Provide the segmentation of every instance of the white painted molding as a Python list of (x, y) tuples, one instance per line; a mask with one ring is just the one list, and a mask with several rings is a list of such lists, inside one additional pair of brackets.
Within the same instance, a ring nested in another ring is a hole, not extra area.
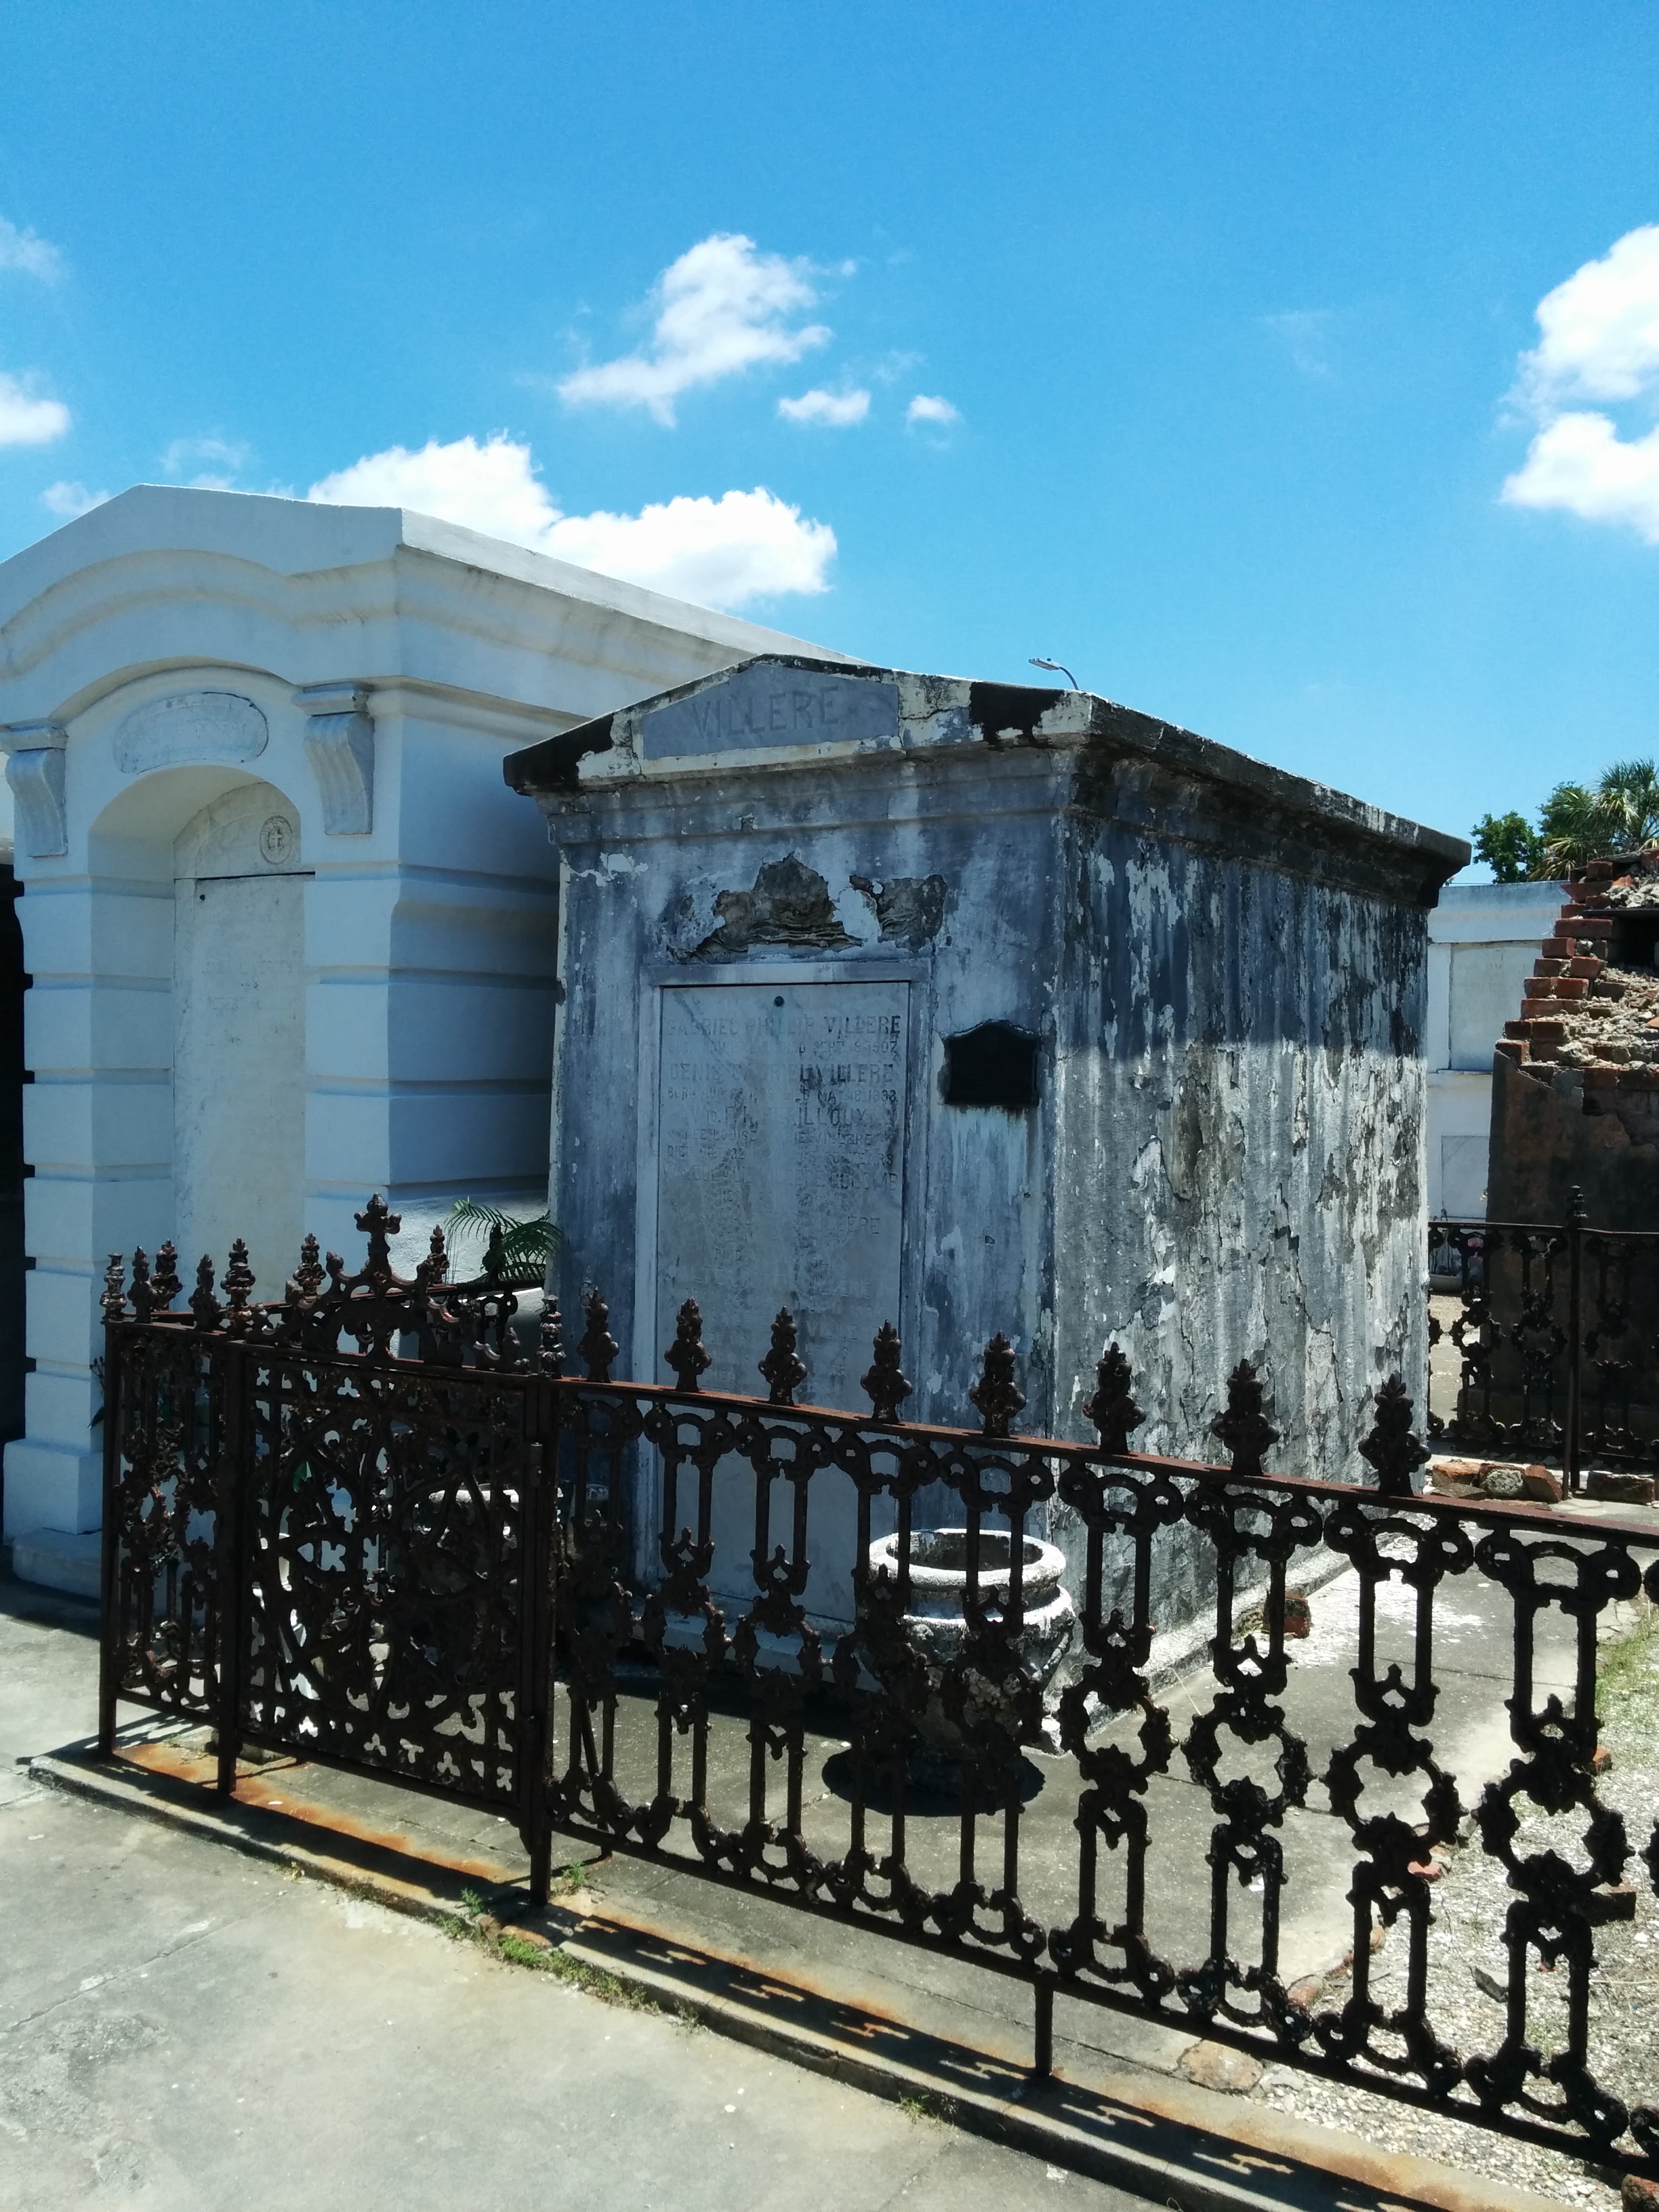
[(372, 830), (374, 761), (374, 719), (368, 710), (369, 690), (365, 685), (348, 682), (305, 686), (294, 692), (295, 702), (307, 714), (306, 746), (321, 794), (325, 831), (330, 835), (365, 835)]
[(50, 722), (17, 723), (0, 727), (0, 750), (7, 756), (6, 779), (15, 796), (18, 832), (33, 858), (62, 856), (67, 851), (67, 829), (64, 800), (64, 751), (68, 734), (62, 726)]

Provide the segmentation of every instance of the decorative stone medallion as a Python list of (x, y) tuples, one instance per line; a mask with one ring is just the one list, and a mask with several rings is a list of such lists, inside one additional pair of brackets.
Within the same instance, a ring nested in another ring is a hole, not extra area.
[(258, 842), (261, 856), (269, 866), (280, 866), (293, 857), (297, 845), (297, 835), (295, 824), (289, 817), (279, 813), (273, 813), (264, 823), (260, 830)]

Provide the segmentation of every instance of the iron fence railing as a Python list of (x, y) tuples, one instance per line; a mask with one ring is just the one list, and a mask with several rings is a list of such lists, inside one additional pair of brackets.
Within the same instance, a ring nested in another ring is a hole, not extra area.
[[(1458, 1360), (1455, 1398), (1448, 1413), (1429, 1401), (1426, 1429), (1437, 1445), (1487, 1455), (1559, 1462), (1570, 1490), (1578, 1491), (1586, 1468), (1659, 1472), (1659, 1233), (1593, 1227), (1575, 1190), (1568, 1215), (1560, 1224), (1435, 1220), (1429, 1227), (1430, 1348), (1449, 1340)], [(1448, 1322), (1435, 1308), (1448, 1295), (1458, 1301), (1457, 1315)]]
[[(1137, 1455), (1133, 1375), (1115, 1345), (1101, 1358), (1085, 1443), (1019, 1435), (1015, 1355), (1003, 1338), (987, 1346), (971, 1430), (909, 1423), (897, 1336), (877, 1334), (864, 1414), (795, 1403), (807, 1371), (787, 1313), (762, 1364), (766, 1398), (704, 1392), (701, 1314), (683, 1309), (661, 1385), (612, 1379), (617, 1349), (595, 1292), (570, 1376), (552, 1312), (525, 1348), (498, 1275), (449, 1285), (441, 1241), (411, 1280), (391, 1270), (388, 1213), (374, 1200), (362, 1271), (307, 1249), (282, 1303), (256, 1306), (240, 1247), (218, 1294), (207, 1261), (185, 1311), (169, 1254), (108, 1278), (102, 1746), (112, 1752), (124, 1698), (216, 1727), (223, 1790), (246, 1745), (282, 1749), (510, 1813), (531, 1854), (532, 1896), (544, 1900), (556, 1832), (1019, 1978), (1034, 1990), (1038, 2070), (1050, 2069), (1056, 2000), (1101, 2006), (1534, 2139), (1659, 2172), (1659, 2100), (1598, 2045), (1593, 1980), (1637, 1912), (1633, 1851), (1659, 1893), (1659, 1839), (1609, 1795), (1597, 1720), (1597, 1634), (1618, 1609), (1659, 1601), (1659, 1527), (1417, 1492), (1425, 1453), (1400, 1379), (1382, 1385), (1353, 1485), (1267, 1472), (1275, 1436), (1258, 1376), (1241, 1362), (1212, 1426), (1224, 1464)], [(1444, 1903), (1464, 1860), (1500, 1871), (1507, 1971), (1486, 2035), (1459, 2034), (1451, 2018)], [(1487, 1707), (1470, 1705), (1470, 1668), (1438, 1666), (1446, 1601), (1508, 1658)], [(1347, 1919), (1345, 1961), (1316, 1956), (1318, 1924), (1334, 1897)], [(1213, 1631), (1179, 1667), (1181, 1615), (1200, 1610)], [(1309, 1590), (1322, 1644), (1297, 1658)], [(1481, 1749), (1506, 1711), (1505, 1758)]]

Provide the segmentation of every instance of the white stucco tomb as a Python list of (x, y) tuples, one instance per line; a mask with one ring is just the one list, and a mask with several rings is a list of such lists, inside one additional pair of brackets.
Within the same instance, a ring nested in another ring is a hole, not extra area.
[(1486, 1214), (1494, 1046), (1522, 1002), (1522, 987), (1559, 913), (1565, 887), (1554, 882), (1449, 885), (1429, 919), (1427, 1097), (1427, 1201), (1430, 1215), (1478, 1219)]
[(5, 1451), (5, 1531), (42, 1572), (100, 1520), (96, 1297), (106, 1255), (175, 1239), (186, 1281), (204, 1251), (222, 1267), (232, 1237), (246, 1237), (260, 1296), (279, 1296), (304, 1231), (355, 1252), (354, 1211), (377, 1188), (403, 1213), (406, 1251), (462, 1194), (538, 1212), (548, 1188), (550, 1070), (557, 940), (557, 865), (535, 814), (504, 787), (501, 757), (629, 702), (790, 642), (775, 634), (416, 514), (197, 490), (137, 487), (0, 565), (0, 736), (14, 806), (25, 961), (28, 1279), (27, 1434)]

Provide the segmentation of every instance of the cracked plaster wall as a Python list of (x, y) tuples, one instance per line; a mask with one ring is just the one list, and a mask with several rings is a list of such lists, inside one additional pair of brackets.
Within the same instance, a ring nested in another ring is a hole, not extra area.
[[(1082, 1408), (1103, 1342), (1115, 1337), (1130, 1360), (1146, 1423), (1133, 1438), (1139, 1449), (1212, 1459), (1223, 1456), (1208, 1432), (1231, 1366), (1248, 1357), (1262, 1370), (1280, 1441), (1267, 1457), (1281, 1471), (1352, 1481), (1365, 1473), (1355, 1456), (1376, 1382), (1398, 1370), (1416, 1393), (1426, 1367), (1421, 1250), (1426, 921), (1421, 910), (1094, 823), (1081, 827), (1073, 858), (1075, 921), (1068, 934), (1060, 1051), (1066, 1065), (1055, 1181), (1057, 1429), (1085, 1435)], [(1189, 1612), (1206, 1593), (1191, 1531), (1163, 1535), (1158, 1583)]]
[[(561, 1293), (570, 1314), (587, 1281), (605, 1286), (626, 1372), (662, 1375), (659, 1356), (639, 1364), (634, 1279), (653, 1260), (635, 1249), (650, 978), (686, 969), (730, 977), (759, 959), (902, 967), (918, 1006), (909, 1074), (905, 1283), (894, 1291), (915, 1418), (974, 1425), (968, 1395), (987, 1337), (1002, 1328), (1016, 1341), (1028, 1431), (1080, 1437), (1096, 1359), (1114, 1334), (1131, 1358), (1146, 1421), (1138, 1447), (1217, 1459), (1208, 1432), (1231, 1366), (1248, 1355), (1265, 1370), (1282, 1470), (1354, 1480), (1374, 1383), (1398, 1367), (1415, 1390), (1425, 1370), (1422, 1232), (1425, 915), (1414, 897), (1342, 881), (1344, 860), (1326, 855), (1324, 882), (1284, 863), (1243, 814), (1182, 836), (1151, 834), (1077, 786), (1073, 761), (1021, 747), (973, 754), (623, 787), (546, 803), (563, 861), (553, 1207), (565, 1232)], [(988, 1020), (1007, 1021), (1041, 1037), (1040, 1105), (1026, 1114), (943, 1105), (942, 1040)], [(713, 1304), (704, 1310), (711, 1388), (750, 1389), (762, 1345), (730, 1345)], [(1161, 1541), (1164, 1616), (1202, 1601), (1197, 1557), (1177, 1533)], [(1079, 1567), (1082, 1547), (1062, 1508), (1052, 1529)]]

